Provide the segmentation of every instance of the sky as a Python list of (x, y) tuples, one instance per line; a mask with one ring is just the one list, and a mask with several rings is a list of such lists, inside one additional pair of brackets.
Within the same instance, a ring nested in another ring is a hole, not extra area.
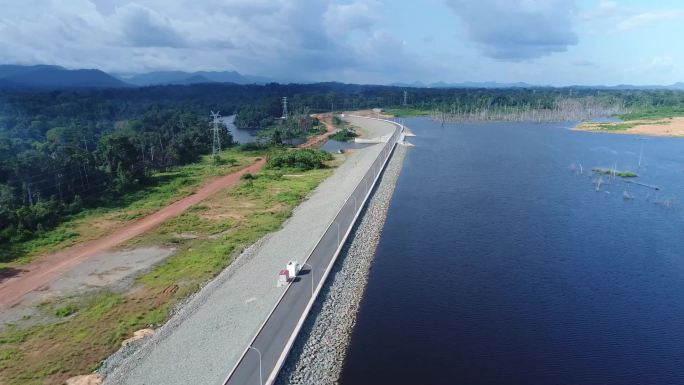
[(241, 73), (289, 81), (332, 81), (380, 84), (400, 82), (525, 82), (542, 85), (669, 84), (684, 80), (684, 52), (681, 41), (684, 36), (684, 3), (680, 0), (276, 0), (0, 0), (0, 64), (55, 64), (70, 68), (95, 68), (114, 73), (129, 74), (160, 70), (235, 70)]

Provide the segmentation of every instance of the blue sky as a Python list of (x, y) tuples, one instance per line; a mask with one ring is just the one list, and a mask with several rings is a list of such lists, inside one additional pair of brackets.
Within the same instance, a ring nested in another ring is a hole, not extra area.
[(684, 36), (684, 5), (681, 1), (539, 0), (140, 0), (0, 0), (0, 62), (12, 64), (56, 64), (71, 68), (99, 68), (110, 72), (133, 73), (155, 70), (236, 70), (242, 73), (291, 80), (330, 80), (361, 83), (498, 81), (558, 85), (583, 84), (669, 84), (684, 80), (684, 52), (681, 41)]

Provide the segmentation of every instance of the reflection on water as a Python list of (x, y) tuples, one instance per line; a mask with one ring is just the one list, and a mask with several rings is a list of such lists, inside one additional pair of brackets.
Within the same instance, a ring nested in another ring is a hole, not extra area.
[(227, 128), (233, 136), (233, 141), (237, 143), (242, 144), (258, 141), (258, 138), (256, 134), (258, 130), (254, 129), (238, 129), (234, 123), (236, 115), (232, 115), (221, 118)]
[[(234, 123), (235, 119), (235, 114), (230, 116), (224, 117), (222, 119), (227, 128), (233, 136), (233, 140), (237, 143), (242, 144), (266, 140), (265, 138), (261, 138), (257, 136), (258, 129), (241, 129), (237, 127)], [(306, 139), (296, 138), (291, 139), (287, 139), (283, 140), (284, 144), (292, 146), (297, 146), (306, 142)]]

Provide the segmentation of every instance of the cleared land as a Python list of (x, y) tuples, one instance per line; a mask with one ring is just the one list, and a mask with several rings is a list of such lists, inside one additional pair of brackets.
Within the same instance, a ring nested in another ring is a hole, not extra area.
[(331, 135), (335, 132), (335, 128), (332, 123), (331, 114), (318, 114), (313, 116), (317, 118), (324, 124), (326, 128), (326, 132), (324, 134), (313, 137), (307, 140), (308, 141), (299, 147), (306, 148), (312, 148), (319, 147), (325, 143)]
[(7, 278), (0, 285), (0, 306), (9, 306), (13, 305), (29, 292), (36, 290), (49, 283), (62, 273), (71, 269), (95, 255), (125, 242), (150, 230), (167, 220), (180, 214), (192, 206), (211, 196), (221, 190), (236, 185), (240, 180), (241, 176), (247, 173), (257, 173), (265, 164), (265, 159), (259, 159), (256, 163), (233, 173), (216, 179), (199, 189), (195, 193), (176, 202), (154, 213), (132, 223), (104, 237), (66, 249), (54, 254), (45, 256), (39, 261), (23, 266), (20, 273), (13, 277)]
[(0, 282), (3, 269), (14, 269), (49, 254), (54, 253), (74, 245), (100, 238), (110, 233), (128, 225), (134, 221), (151, 214), (178, 200), (190, 195), (211, 179), (229, 174), (254, 163), (263, 154), (238, 151), (231, 149), (221, 152), (221, 164), (215, 164), (210, 156), (204, 156), (196, 163), (178, 167), (152, 175), (146, 185), (136, 191), (128, 193), (109, 201), (103, 206), (87, 209), (73, 216), (54, 229), (47, 232), (39, 238), (20, 243), (11, 244), (0, 256)]
[[(244, 179), (235, 188), (222, 190), (151, 230), (120, 245), (124, 250), (100, 254), (52, 283), (57, 288), (70, 290), (83, 288), (83, 282), (72, 279), (75, 274), (85, 279), (89, 290), (64, 297), (50, 297), (41, 302), (28, 313), (24, 313), (16, 323), (7, 323), (0, 330), (0, 384), (60, 384), (71, 376), (92, 372), (134, 332), (143, 328), (157, 328), (166, 322), (178, 304), (190, 296), (229, 265), (252, 244), (255, 250), (270, 237), (257, 241), (280, 226), (319, 183), (331, 175), (332, 169), (305, 170), (264, 170), (255, 176)], [(144, 215), (192, 193), (207, 179), (217, 175), (224, 166), (204, 163), (191, 165), (177, 177), (170, 177), (137, 199), (130, 197), (114, 208), (103, 209), (109, 219), (103, 229), (91, 232), (97, 217), (95, 209), (73, 220), (84, 233), (35, 249), (52, 250), (66, 247), (80, 239), (91, 239), (134, 221)], [(227, 154), (232, 161), (226, 167), (242, 167), (247, 159), (252, 161), (264, 154), (247, 152)], [(102, 278), (118, 284), (98, 286)], [(232, 266), (236, 268), (250, 258), (246, 256)], [(112, 266), (123, 259), (134, 264)], [(109, 257), (106, 264), (99, 265), (97, 261)], [(341, 158), (331, 162), (335, 165), (341, 163)], [(9, 268), (22, 265), (14, 261)], [(246, 303), (252, 303), (254, 297), (249, 297)], [(323, 196), (329, 206), (330, 197)], [(306, 225), (317, 227), (316, 221)], [(145, 263), (137, 264), (146, 255)], [(66, 232), (74, 229), (64, 226)]]
[(644, 119), (640, 120), (630, 120), (623, 122), (599, 123), (583, 123), (574, 128), (576, 130), (582, 131), (605, 132), (623, 134), (628, 134), (654, 136), (684, 137), (684, 117), (673, 117), (671, 118), (648, 120)]
[(171, 309), (230, 264), (232, 260), (246, 248), (268, 233), (278, 228), (290, 215), (293, 209), (324, 179), (331, 174), (331, 169), (319, 169), (305, 172), (266, 170), (231, 189), (223, 190), (180, 215), (168, 220), (152, 231), (128, 242), (128, 246), (145, 247), (156, 245), (163, 247), (174, 247), (177, 252), (134, 280), (126, 290), (103, 289), (84, 295), (47, 302), (37, 307), (43, 319), (52, 317), (51, 322), (39, 322), (33, 325), (8, 325), (0, 334), (0, 384), (60, 384), (71, 376), (91, 372), (127, 338), (137, 330), (148, 327), (158, 327), (169, 317)]
[[(41, 238), (14, 246), (12, 255), (4, 254), (0, 267), (0, 281), (26, 273), (26, 267), (46, 261), (45, 253), (78, 249), (78, 244), (100, 239), (136, 225), (168, 206), (180, 207), (179, 202), (191, 203), (188, 209), (150, 226), (153, 230), (120, 240), (118, 247), (123, 249), (96, 253), (83, 262), (59, 274), (40, 290), (31, 292), (11, 308), (4, 307), (0, 321), (0, 384), (37, 383), (59, 384), (72, 375), (91, 371), (137, 329), (158, 325), (169, 317), (170, 309), (219, 272), (246, 247), (279, 226), (301, 200), (331, 172), (328, 168), (304, 172), (297, 170), (267, 171), (243, 180), (237, 189), (225, 189), (220, 183), (226, 175), (238, 170), (250, 173), (256, 172), (263, 164), (264, 151), (244, 151), (234, 148), (222, 152), (218, 162), (208, 155), (199, 162), (153, 175), (149, 183), (138, 191), (124, 195), (104, 207), (87, 210), (75, 216)], [(197, 204), (198, 192), (211, 193), (215, 187), (219, 192)]]

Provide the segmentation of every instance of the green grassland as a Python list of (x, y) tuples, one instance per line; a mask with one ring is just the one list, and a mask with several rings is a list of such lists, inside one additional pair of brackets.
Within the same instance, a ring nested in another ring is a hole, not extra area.
[(388, 109), (384, 111), (385, 114), (392, 115), (396, 117), (411, 117), (426, 116), (430, 114), (430, 111), (426, 110), (410, 108), (395, 108), (391, 109)]
[(622, 122), (600, 123), (584, 123), (579, 126), (580, 128), (585, 129), (596, 131), (625, 131), (638, 126), (643, 125), (666, 125), (670, 122), (666, 119), (655, 120), (643, 119), (641, 120), (633, 120)]
[(597, 124), (593, 126), (593, 129), (602, 130), (613, 131), (617, 131), (626, 130), (634, 127), (638, 125), (637, 123), (633, 122), (627, 122), (625, 123), (605, 123)]
[[(170, 309), (228, 266), (240, 252), (266, 234), (275, 230), (291, 215), (292, 211), (318, 184), (333, 172), (329, 167), (306, 171), (299, 169), (266, 169), (256, 175), (244, 178), (237, 187), (223, 191), (165, 223), (155, 230), (129, 242), (127, 246), (139, 246), (151, 244), (175, 247), (178, 251), (150, 271), (139, 277), (133, 289), (127, 293), (117, 293), (106, 291), (47, 304), (43, 307), (43, 311), (60, 318), (58, 322), (27, 327), (11, 326), (0, 332), (0, 384), (62, 384), (67, 377), (92, 372), (103, 359), (116, 350), (122, 341), (140, 328), (160, 325), (168, 318)], [(170, 179), (167, 184), (180, 183), (182, 187), (195, 186), (205, 177), (221, 173), (204, 162), (179, 171), (186, 176)], [(172, 187), (159, 184), (155, 196), (129, 202), (126, 209), (152, 210), (179, 196), (167, 191)], [(193, 234), (192, 238), (178, 238), (180, 233)], [(190, 180), (181, 183), (176, 180)]]
[(684, 107), (680, 106), (658, 106), (656, 107), (638, 108), (629, 113), (618, 116), (621, 119), (626, 121), (637, 120), (657, 120), (684, 116)]

